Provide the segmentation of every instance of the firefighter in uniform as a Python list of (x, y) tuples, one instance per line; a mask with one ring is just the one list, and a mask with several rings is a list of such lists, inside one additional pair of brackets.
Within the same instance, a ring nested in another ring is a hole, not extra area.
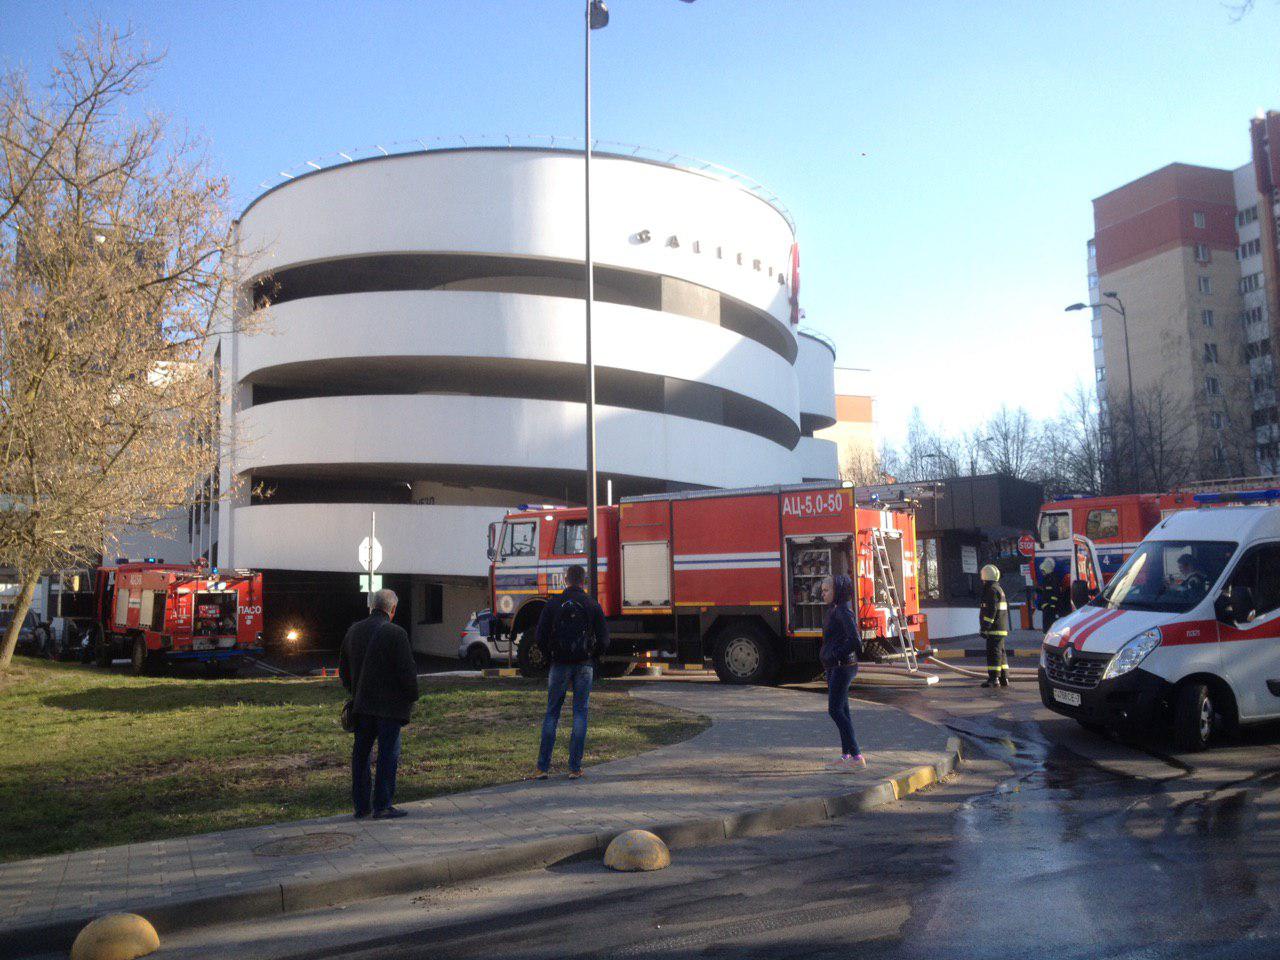
[(1005, 643), (1009, 630), (1009, 615), (1006, 597), (998, 582), (1001, 571), (989, 563), (982, 568), (980, 575), (983, 584), (980, 602), (980, 633), (986, 644), (988, 680), (981, 685), (984, 687), (1008, 686), (1008, 670)]

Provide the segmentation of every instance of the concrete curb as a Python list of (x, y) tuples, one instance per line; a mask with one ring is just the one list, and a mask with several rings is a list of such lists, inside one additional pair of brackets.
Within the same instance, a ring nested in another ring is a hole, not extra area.
[[(336, 878), (302, 880), (185, 901), (132, 906), (129, 910), (148, 919), (162, 936), (179, 931), (222, 923), (254, 919), (499, 876), (563, 862), (600, 856), (621, 830), (589, 834), (578, 834), (516, 844), (423, 862), (380, 867)], [(671, 849), (687, 849), (812, 825), (884, 806), (936, 783), (951, 775), (962, 762), (960, 738), (950, 737), (944, 754), (937, 762), (906, 769), (843, 794), (791, 802), (719, 818), (655, 825), (636, 824), (657, 834)], [(97, 914), (88, 914), (79, 918), (0, 931), (0, 955), (13, 957), (69, 949), (77, 933)]]

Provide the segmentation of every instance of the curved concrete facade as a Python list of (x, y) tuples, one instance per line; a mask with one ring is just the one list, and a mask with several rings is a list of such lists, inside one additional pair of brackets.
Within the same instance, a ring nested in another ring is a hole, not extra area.
[[(414, 578), (472, 578), (468, 602), (481, 607), (487, 523), (520, 502), (583, 502), (585, 446), (581, 155), (565, 151), (487, 148), (399, 155), (334, 167), (291, 180), (251, 203), (238, 224), (248, 310), (269, 306), (266, 332), (224, 340), (221, 355), (226, 417), (238, 440), (223, 465), (223, 483), (243, 491), (219, 519), (219, 560), (223, 565), (287, 571), (357, 572), (355, 547), (375, 509), (385, 558), (380, 572)], [(789, 264), (794, 237), (785, 216), (759, 197), (723, 180), (663, 164), (599, 154), (593, 166), (594, 345), (597, 376), (598, 471), (618, 495), (674, 489), (757, 485), (837, 478), (834, 448), (811, 433), (835, 420), (831, 349), (790, 326)], [(462, 624), (444, 622), (438, 631), (414, 629), (419, 647), (444, 654)]]

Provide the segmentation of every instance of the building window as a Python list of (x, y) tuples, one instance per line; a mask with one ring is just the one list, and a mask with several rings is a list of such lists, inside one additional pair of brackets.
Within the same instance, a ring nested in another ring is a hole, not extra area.
[(1102, 350), (1104, 347), (1104, 339), (1098, 335), (1093, 338), (1093, 348), (1095, 352)]
[(1254, 273), (1243, 277), (1238, 282), (1238, 290), (1242, 294), (1258, 290), (1261, 285), (1261, 273)]
[(1194, 255), (1197, 262), (1206, 263), (1210, 262), (1210, 254), (1208, 246), (1204, 244), (1194, 244)]
[(1096, 382), (1101, 382), (1105, 381), (1106, 377), (1105, 367), (1100, 366), (1096, 368)]
[(1193, 224), (1195, 228), (1202, 229), (1206, 227), (1206, 218), (1205, 213), (1198, 211), (1193, 211)]
[(1201, 314), (1202, 324), (1206, 327), (1212, 328), (1214, 325), (1214, 314), (1213, 310), (1208, 309), (1202, 310)]
[(1214, 412), (1210, 414), (1210, 425), (1213, 430), (1221, 430), (1223, 422), (1222, 414), (1218, 412)]
[(418, 622), (422, 624), (439, 624), (443, 622), (443, 586), (439, 583), (427, 582), (422, 584), (422, 604)]
[(1090, 289), (1097, 289), (1099, 285), (1099, 276), (1095, 273), (1090, 273), (1088, 277), (1088, 285)]
[(1204, 343), (1204, 362), (1208, 364), (1213, 364), (1218, 362), (1218, 349), (1216, 343)]
[(1210, 276), (1198, 276), (1197, 280), (1199, 293), (1208, 295), (1212, 293), (1212, 285)]
[(1215, 462), (1220, 463), (1226, 462), (1225, 452), (1223, 447), (1219, 444), (1214, 444), (1213, 453)]
[(1205, 385), (1206, 393), (1210, 396), (1216, 396), (1220, 395), (1220, 385), (1218, 379), (1212, 376), (1205, 377)]

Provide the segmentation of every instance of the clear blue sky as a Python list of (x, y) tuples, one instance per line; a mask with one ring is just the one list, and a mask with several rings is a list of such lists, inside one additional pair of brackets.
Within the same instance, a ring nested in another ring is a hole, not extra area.
[[(594, 37), (596, 136), (668, 148), (741, 169), (779, 192), (799, 222), (807, 321), (836, 339), (842, 365), (873, 368), (879, 384), (878, 420), (890, 440), (900, 439), (913, 403), (941, 430), (966, 429), (1003, 402), (1051, 415), (1077, 380), (1093, 381), (1087, 318), (1061, 308), (1085, 297), (1084, 243), (1091, 233), (1091, 198), (1173, 160), (1232, 168), (1248, 160), (1247, 120), (1260, 107), (1280, 108), (1280, 1), (1264, 0), (1240, 23), (1220, 0), (1076, 0), (1072, 2), (854, 2), (850, 0), (611, 0), (612, 24)], [(92, 15), (133, 27), (169, 54), (147, 97), (207, 135), (243, 206), (278, 169), (349, 147), (453, 133), (581, 133), (581, 0), (419, 0), (415, 2), (164, 2), (0, 0), (0, 62), (43, 76), (56, 46)]]

